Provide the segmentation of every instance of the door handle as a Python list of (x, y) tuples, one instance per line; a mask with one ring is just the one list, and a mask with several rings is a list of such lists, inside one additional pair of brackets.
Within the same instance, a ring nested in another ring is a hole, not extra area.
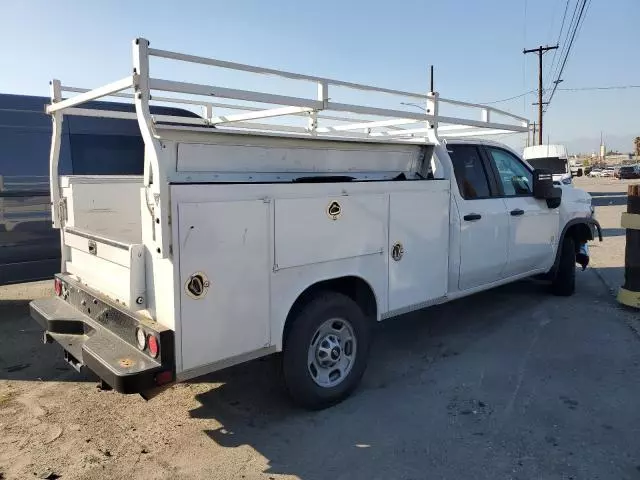
[(473, 221), (478, 220), (482, 218), (480, 214), (473, 213), (471, 214), (466, 215), (463, 217), (465, 221)]
[(524, 214), (524, 211), (521, 209), (515, 209), (510, 212), (510, 214), (513, 216), (520, 216)]

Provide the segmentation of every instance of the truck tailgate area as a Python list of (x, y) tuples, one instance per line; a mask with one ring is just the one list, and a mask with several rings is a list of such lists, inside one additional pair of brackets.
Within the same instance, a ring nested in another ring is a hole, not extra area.
[(133, 310), (137, 310), (146, 307), (144, 250), (141, 237), (140, 200), (140, 189), (142, 185), (142, 178), (137, 176), (115, 176), (111, 177), (73, 176), (62, 178), (62, 190), (65, 201), (66, 219), (63, 231), (63, 271), (76, 276), (79, 281), (117, 301)]

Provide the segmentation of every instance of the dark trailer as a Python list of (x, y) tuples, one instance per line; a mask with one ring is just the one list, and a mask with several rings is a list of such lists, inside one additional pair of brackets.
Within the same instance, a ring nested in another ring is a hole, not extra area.
[[(49, 180), (49, 158), (52, 128), (51, 117), (45, 113), (45, 107), (51, 100), (46, 97), (0, 94), (0, 285), (52, 278), (60, 269), (60, 233), (51, 227)], [(144, 145), (136, 120), (72, 116), (67, 116), (63, 124), (60, 160), (60, 174), (65, 175), (141, 175), (143, 170)], [(90, 102), (86, 108), (116, 111), (135, 112), (133, 105), (108, 102)], [(162, 115), (176, 115), (197, 117), (196, 113), (169, 107), (152, 107), (152, 113)]]

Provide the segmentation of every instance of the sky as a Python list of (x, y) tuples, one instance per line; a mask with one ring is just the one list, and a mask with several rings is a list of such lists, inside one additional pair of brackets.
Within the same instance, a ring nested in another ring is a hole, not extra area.
[[(481, 103), (513, 97), (537, 88), (537, 55), (523, 55), (522, 50), (557, 42), (566, 0), (399, 0), (395, 1), (327, 0), (316, 2), (288, 0), (178, 1), (73, 0), (1, 2), (0, 57), (0, 93), (48, 95), (50, 78), (60, 78), (64, 84), (92, 88), (126, 76), (131, 72), (131, 40), (138, 36), (149, 39), (153, 47), (390, 88), (427, 93), (429, 88), (428, 65), (435, 66), (435, 88), (443, 97)], [(640, 0), (592, 0), (563, 75), (562, 88), (574, 88), (640, 84), (640, 64), (638, 60)], [(601, 131), (609, 147), (631, 151), (631, 138), (640, 134), (640, 88), (622, 90), (557, 92), (545, 117), (544, 137), (553, 143), (567, 143), (572, 150), (596, 151)], [(212, 68), (190, 67), (180, 62), (151, 64), (152, 76), (243, 88), (285, 88), (288, 94), (301, 92), (302, 86), (232, 75)], [(493, 105), (537, 121), (536, 93)], [(500, 139), (522, 148), (524, 136)], [(546, 68), (553, 62), (552, 51), (544, 56)], [(576, 0), (570, 0), (569, 16)]]

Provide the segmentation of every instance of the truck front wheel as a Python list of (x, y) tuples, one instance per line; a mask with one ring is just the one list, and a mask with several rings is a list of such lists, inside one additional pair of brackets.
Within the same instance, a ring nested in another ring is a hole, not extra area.
[(320, 409), (336, 404), (348, 396), (356, 387), (361, 379), (366, 367), (371, 340), (371, 322), (364, 314), (356, 302), (347, 296), (336, 292), (322, 292), (317, 295), (296, 313), (285, 340), (283, 356), (283, 372), (287, 389), (294, 401), (300, 405), (312, 409)]
[(574, 239), (570, 236), (565, 236), (562, 245), (558, 248), (561, 248), (560, 256), (557, 269), (551, 284), (551, 289), (553, 294), (559, 296), (571, 296), (575, 292), (576, 252)]

